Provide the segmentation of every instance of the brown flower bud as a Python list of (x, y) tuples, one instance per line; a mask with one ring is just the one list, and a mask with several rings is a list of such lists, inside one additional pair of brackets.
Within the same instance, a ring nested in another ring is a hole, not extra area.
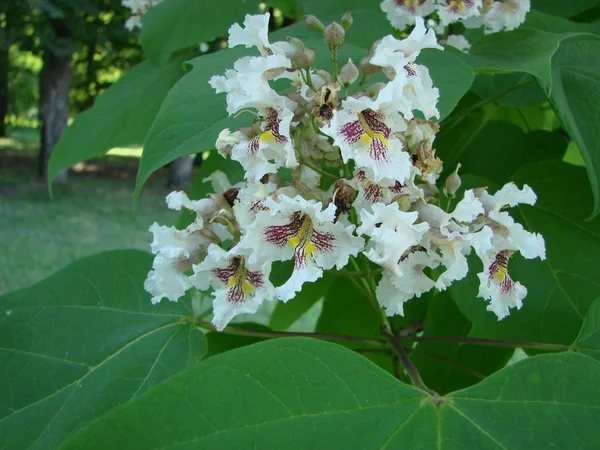
[(345, 36), (345, 32), (343, 27), (335, 22), (333, 22), (325, 28), (324, 33), (324, 38), (329, 47), (332, 51), (340, 48), (344, 40)]

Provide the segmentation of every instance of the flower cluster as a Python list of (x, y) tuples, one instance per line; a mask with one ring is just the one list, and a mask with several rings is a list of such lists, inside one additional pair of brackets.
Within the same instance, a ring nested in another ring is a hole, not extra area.
[[(388, 315), (403, 314), (404, 303), (435, 288), (442, 291), (468, 274), (467, 256), (473, 251), (483, 261), (479, 295), (490, 303), (487, 308), (501, 319), (513, 308), (520, 308), (527, 289), (508, 275), (509, 258), (519, 251), (524, 258), (545, 258), (544, 238), (523, 229), (505, 210), (520, 203), (533, 204), (537, 197), (527, 185), (520, 189), (511, 182), (492, 195), (484, 188), (465, 191), (460, 200), (456, 196), (460, 186), (458, 169), (446, 179), (443, 196), (437, 186), (443, 165), (435, 153), (434, 142), (439, 126), (432, 119), (439, 118), (437, 103), (439, 94), (426, 67), (415, 62), (422, 48), (440, 48), (433, 30), (426, 31), (423, 19), (416, 17), (414, 29), (405, 40), (387, 36), (374, 44), (369, 55), (359, 63), (363, 77), (351, 59), (339, 71), (336, 63), (332, 73), (314, 68), (314, 52), (297, 39), (271, 43), (267, 37), (269, 14), (246, 16), (243, 26), (233, 25), (229, 31), (229, 46), (256, 48), (256, 55), (242, 57), (223, 75), (215, 75), (209, 82), (217, 92), (225, 93), (229, 115), (249, 111), (257, 118), (248, 128), (221, 131), (216, 143), (218, 152), (244, 166), (245, 180), (232, 186), (223, 173), (217, 172), (210, 177), (215, 193), (202, 200), (191, 201), (182, 191), (167, 196), (168, 207), (178, 210), (186, 207), (196, 219), (184, 230), (152, 225), (154, 265), (145, 286), (156, 302), (165, 297), (174, 302), (189, 288), (214, 291), (214, 325), (221, 330), (237, 314), (255, 312), (264, 300), (290, 301), (307, 284), (320, 278), (327, 271), (362, 265), (377, 283), (376, 298)], [(323, 32), (334, 62), (352, 18), (324, 27), (315, 17), (309, 17), (306, 24)], [(271, 265), (277, 261), (293, 261), (293, 271), (285, 283), (275, 287), (270, 280)], [(369, 75), (381, 71), (387, 81), (368, 84)], [(282, 92), (274, 89), (274, 83), (292, 87)]]
[[(461, 23), (467, 28), (482, 28), (486, 34), (507, 30), (513, 30), (523, 23), (530, 8), (530, 0), (383, 0), (380, 7), (386, 14), (388, 19), (393, 26), (401, 31), (414, 24), (419, 17), (429, 17), (428, 22), (439, 35), (446, 35), (447, 26), (454, 23)], [(471, 46), (463, 35), (448, 35), (447, 44), (465, 51)]]
[(131, 10), (132, 16), (126, 21), (125, 26), (130, 31), (136, 28), (141, 28), (142, 26), (141, 18), (149, 9), (162, 1), (163, 0), (122, 0), (123, 6)]

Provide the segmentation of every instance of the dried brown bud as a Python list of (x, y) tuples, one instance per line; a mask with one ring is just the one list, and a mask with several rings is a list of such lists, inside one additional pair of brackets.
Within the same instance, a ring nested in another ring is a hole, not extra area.
[(333, 22), (325, 28), (324, 33), (324, 38), (329, 47), (332, 51), (339, 49), (344, 41), (345, 36), (345, 32), (343, 27), (335, 22)]
[(338, 179), (335, 183), (334, 191), (334, 195), (332, 201), (336, 207), (335, 217), (335, 221), (337, 221), (341, 215), (341, 214), (346, 213), (351, 210), (352, 204), (352, 199), (355, 193), (354, 189), (345, 184), (342, 179)]
[(239, 192), (239, 188), (235, 187), (233, 187), (223, 192), (223, 196), (229, 205), (229, 206), (233, 206), (234, 203), (237, 198)]
[(350, 58), (347, 63), (342, 67), (339, 78), (342, 83), (346, 86), (351, 85), (358, 78), (359, 74), (358, 69)]
[(353, 19), (350, 11), (346, 11), (342, 17), (341, 20), (341, 24), (344, 29), (344, 30), (348, 30), (352, 25), (353, 23)]
[(305, 26), (310, 30), (321, 32), (323, 32), (325, 28), (324, 24), (315, 16), (313, 15), (306, 15), (304, 19)]

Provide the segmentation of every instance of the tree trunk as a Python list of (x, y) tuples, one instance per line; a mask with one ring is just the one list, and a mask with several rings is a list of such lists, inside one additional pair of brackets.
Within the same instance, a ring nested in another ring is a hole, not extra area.
[[(41, 133), (41, 144), (39, 164), (38, 179), (42, 181), (47, 181), (47, 174), (49, 157), (54, 147), (58, 142), (67, 126), (69, 101), (69, 93), (71, 82), (71, 61), (72, 55), (64, 56), (55, 55), (51, 50), (45, 50), (43, 58), (43, 65), (40, 75), (40, 111)], [(67, 178), (67, 171), (65, 170), (55, 177), (55, 182), (65, 182)]]
[(186, 189), (191, 185), (192, 179), (193, 157), (187, 155), (186, 156), (182, 156), (173, 161), (169, 166), (169, 172), (168, 187), (172, 189)]
[(8, 32), (8, 25), (5, 29), (0, 29), (0, 137), (6, 136), (6, 129), (5, 122), (8, 110), (8, 98), (9, 62), (10, 40), (9, 30)]

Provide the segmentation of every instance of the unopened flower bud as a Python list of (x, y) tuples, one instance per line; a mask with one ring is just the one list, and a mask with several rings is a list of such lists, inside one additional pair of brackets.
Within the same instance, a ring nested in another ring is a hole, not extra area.
[(287, 41), (297, 50), (293, 54), (289, 56), (294, 68), (307, 69), (313, 65), (315, 61), (315, 52), (305, 46), (303, 42), (299, 39), (292, 37), (287, 37)]
[(376, 73), (380, 71), (382, 67), (373, 65), (370, 62), (370, 56), (366, 56), (360, 60), (360, 71), (363, 73), (368, 75)]
[(316, 31), (321, 32), (323, 32), (325, 28), (324, 24), (315, 16), (313, 15), (306, 15), (304, 19), (305, 25), (307, 29)]
[(462, 182), (458, 174), (458, 170), (459, 170), (462, 164), (458, 163), (455, 171), (449, 176), (447, 178), (445, 183), (444, 194), (450, 197), (454, 197), (456, 193), (461, 186)]
[(346, 11), (342, 17), (341, 20), (341, 24), (344, 29), (344, 30), (348, 30), (352, 25), (353, 23), (353, 19), (350, 11)]
[(350, 58), (347, 63), (342, 67), (339, 79), (345, 86), (349, 86), (358, 78), (359, 74), (358, 69)]
[(345, 32), (343, 27), (335, 22), (333, 22), (325, 28), (324, 33), (324, 37), (325, 41), (328, 45), (331, 50), (336, 50), (340, 48), (344, 40), (345, 36)]

